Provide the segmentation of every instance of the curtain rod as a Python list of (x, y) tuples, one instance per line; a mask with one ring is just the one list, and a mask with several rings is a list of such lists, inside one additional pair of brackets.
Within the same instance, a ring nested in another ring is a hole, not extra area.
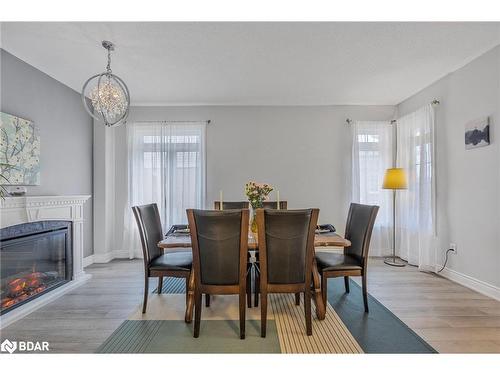
[(208, 124), (212, 123), (211, 122), (211, 120), (151, 120), (147, 121), (143, 120), (144, 121), (134, 121), (132, 122), (139, 123), (149, 123), (154, 122), (173, 123), (186, 123), (201, 122), (205, 122)]
[[(347, 118), (346, 121), (347, 124), (350, 125), (354, 122), (352, 119)], [(391, 120), (390, 123), (392, 124), (396, 123), (396, 120)]]
[[(441, 102), (437, 99), (433, 99), (430, 104), (433, 105), (439, 105), (440, 103)], [(346, 122), (349, 126), (350, 125), (354, 122), (352, 119), (348, 118), (347, 117)], [(393, 124), (397, 122), (396, 120), (391, 120), (390, 123)]]

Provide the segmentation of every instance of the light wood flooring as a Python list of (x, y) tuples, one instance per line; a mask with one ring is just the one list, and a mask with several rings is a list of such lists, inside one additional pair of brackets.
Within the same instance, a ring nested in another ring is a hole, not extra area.
[(142, 260), (118, 260), (105, 264), (93, 264), (84, 270), (93, 276), (87, 283), (39, 309), (26, 317), (10, 325), (1, 332), (1, 341), (5, 338), (17, 340), (42, 341), (48, 341), (50, 345), (50, 352), (83, 353), (93, 353), (118, 326), (131, 315), (142, 301), (143, 287), (143, 267)]
[[(368, 291), (437, 350), (442, 353), (493, 352), (500, 353), (500, 302), (492, 299), (440, 277), (419, 272), (414, 267), (396, 268), (385, 266), (380, 258), (370, 260)], [(107, 337), (128, 317), (135, 311), (142, 299), (143, 276), (142, 261), (115, 260), (107, 264), (94, 264), (85, 270), (94, 276), (88, 283), (40, 309), (21, 320), (9, 326), (1, 332), (1, 340), (7, 338), (16, 340), (49, 341), (52, 352), (94, 352)], [(157, 287), (153, 281), (152, 288)]]
[(408, 266), (402, 268), (386, 266), (381, 259), (371, 259), (368, 277), (368, 291), (373, 296), (437, 350), (441, 353), (500, 353), (500, 302), (434, 274), (419, 272), (416, 267)]

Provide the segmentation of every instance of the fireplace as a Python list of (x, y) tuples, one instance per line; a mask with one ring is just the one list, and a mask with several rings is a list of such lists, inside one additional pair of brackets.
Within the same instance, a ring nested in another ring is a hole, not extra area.
[(49, 220), (20, 224), (0, 229), (0, 282), (1, 304), (0, 315), (10, 311), (33, 299), (66, 283), (72, 279), (73, 272), (72, 251), (72, 221), (53, 221)]

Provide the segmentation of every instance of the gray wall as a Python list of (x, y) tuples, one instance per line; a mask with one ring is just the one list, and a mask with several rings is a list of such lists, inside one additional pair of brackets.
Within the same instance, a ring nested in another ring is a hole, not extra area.
[[(320, 221), (334, 224), (342, 232), (344, 228), (350, 197), (349, 177), (351, 166), (351, 142), (350, 129), (345, 121), (347, 117), (360, 120), (387, 120), (393, 118), (395, 107), (391, 106), (206, 106), (194, 107), (132, 107), (129, 122), (136, 120), (212, 120), (207, 129), (207, 205), (211, 207), (212, 202), (218, 199), (219, 190), (223, 190), (225, 200), (244, 200), (244, 185), (249, 179), (269, 183), (279, 189), (281, 200), (287, 200), (291, 208), (320, 207)], [(115, 233), (122, 233), (126, 186), (126, 127), (115, 128), (115, 208), (116, 212)], [(121, 247), (121, 238), (115, 238), (117, 249)]]
[[(496, 47), (460, 69), (452, 73), (401, 103), (398, 107), (399, 114), (404, 115), (428, 103), (435, 98), (441, 99), (441, 104), (436, 109), (436, 170), (437, 192), (437, 227), (440, 246), (438, 256), (440, 262), (444, 262), (444, 254), (450, 242), (456, 242), (458, 253), (450, 256), (448, 265), (450, 269), (495, 286), (500, 287), (500, 253), (499, 249), (500, 237), (500, 140), (498, 136), (498, 123), (500, 107), (500, 47)], [(483, 116), (490, 116), (491, 145), (473, 150), (465, 150), (464, 141), (464, 127), (466, 123)]]
[[(93, 127), (91, 119), (86, 113), (81, 102), (80, 94), (5, 51), (0, 49), (1, 71), (1, 111), (34, 121), (40, 132), (41, 144), (41, 186), (31, 186), (27, 187), (29, 195), (62, 195), (85, 194), (92, 195), (92, 183)], [(93, 237), (92, 222), (93, 212), (91, 199), (84, 206), (84, 256), (92, 255)]]

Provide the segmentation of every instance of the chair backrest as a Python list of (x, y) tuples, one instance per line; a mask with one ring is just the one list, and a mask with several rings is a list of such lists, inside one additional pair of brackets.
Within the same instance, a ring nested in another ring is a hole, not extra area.
[(235, 285), (240, 283), (240, 278), (245, 279), (248, 248), (248, 239), (249, 213), (248, 209), (219, 211), (215, 210), (196, 210), (188, 209), (187, 214), (191, 232), (193, 255), (193, 265), (195, 273), (195, 282), (199, 285)]
[(162, 253), (157, 244), (164, 238), (162, 226), (157, 204), (147, 204), (149, 205), (134, 206), (132, 208), (138, 227), (142, 246), (144, 261), (146, 265), (148, 264)]
[[(223, 210), (236, 209), (248, 209), (249, 207), (249, 202), (247, 201), (223, 201)], [(214, 210), (220, 210), (220, 201), (214, 201)]]
[(269, 284), (298, 284), (306, 282), (310, 275), (314, 253), (314, 238), (319, 209), (284, 210), (258, 209), (257, 212), (258, 234), (261, 270)]
[[(277, 209), (277, 201), (264, 201), (263, 203), (263, 207), (261, 208), (268, 209)], [(286, 210), (287, 208), (287, 201), (280, 201), (279, 204), (281, 210)]]
[(350, 255), (354, 256), (364, 263), (367, 260), (372, 231), (379, 207), (375, 205), (366, 205), (354, 203), (351, 203), (346, 224), (345, 238), (351, 242), (351, 246), (344, 249), (344, 253)]

